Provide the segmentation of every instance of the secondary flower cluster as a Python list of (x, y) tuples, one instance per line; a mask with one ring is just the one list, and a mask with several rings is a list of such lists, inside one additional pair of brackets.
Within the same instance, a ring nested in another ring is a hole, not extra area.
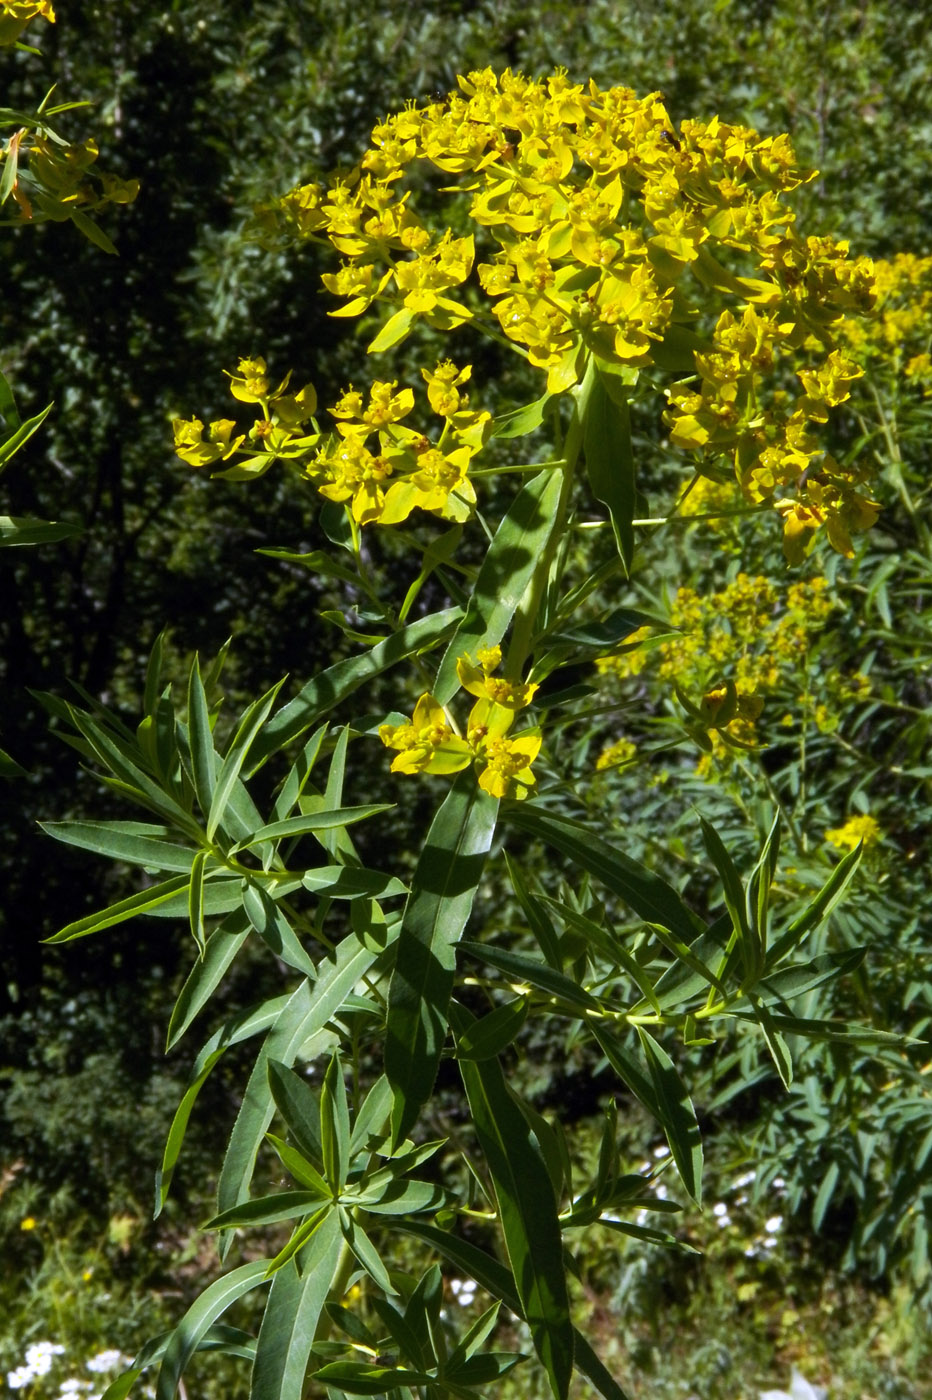
[[(870, 681), (861, 674), (850, 676), (824, 665), (819, 669), (816, 691), (809, 661), (811, 650), (838, 605), (823, 577), (791, 585), (784, 594), (770, 578), (740, 574), (722, 590), (702, 595), (687, 587), (677, 590), (671, 611), (671, 625), (678, 632), (651, 647), (646, 645), (598, 660), (597, 667), (606, 679), (621, 680), (651, 669), (663, 687), (676, 689), (692, 721), (692, 732), (707, 731), (713, 761), (726, 761), (728, 745), (757, 746), (756, 724), (766, 698), (789, 692), (801, 706), (802, 715), (826, 733), (836, 728), (840, 709), (868, 693)], [(650, 628), (628, 638), (629, 643), (648, 641)], [(796, 714), (787, 711), (780, 722), (789, 726), (796, 722)], [(700, 766), (703, 772), (711, 766), (705, 759)], [(606, 757), (603, 767), (617, 761)]]
[(490, 413), (472, 410), (462, 387), (470, 378), (471, 366), (460, 369), (449, 360), (422, 372), (430, 405), (443, 427), (432, 437), (403, 423), (414, 408), (414, 392), (391, 381), (374, 381), (366, 397), (351, 386), (328, 412), (336, 421), (336, 432), (323, 439), (314, 419), (317, 395), (310, 384), (294, 394), (288, 392), (289, 375), (273, 390), (264, 359), (240, 360), (237, 375), (231, 376), (231, 391), (240, 401), (256, 404), (260, 415), (248, 433), (237, 433), (234, 420), (216, 420), (206, 428), (201, 419), (174, 419), (175, 450), (182, 459), (197, 467), (233, 461), (212, 475), (241, 480), (262, 475), (277, 460), (294, 461), (325, 499), (348, 503), (356, 523), (398, 524), (417, 507), (454, 521), (467, 520), (477, 499), (468, 474), (470, 462), (486, 441), (493, 427)]
[[(871, 525), (877, 513), (858, 471), (824, 454), (813, 431), (844, 398), (860, 369), (838, 352), (838, 324), (869, 312), (873, 297), (873, 269), (868, 259), (849, 259), (847, 243), (798, 235), (786, 196), (817, 173), (799, 166), (787, 137), (762, 138), (749, 127), (684, 120), (677, 134), (659, 93), (639, 98), (629, 89), (573, 85), (561, 69), (541, 81), (488, 69), (458, 78), (460, 91), (422, 107), (410, 106), (378, 123), (362, 163), (329, 186), (306, 184), (258, 212), (265, 233), (329, 240), (345, 261), (324, 283), (347, 302), (334, 315), (359, 315), (378, 300), (393, 311), (370, 348), (387, 349), (404, 337), (419, 316), (441, 330), (484, 315), (472, 278), (478, 240), (487, 251), (475, 271), (499, 330), (547, 375), (547, 391), (559, 394), (579, 381), (588, 354), (623, 367), (633, 380), (642, 366), (698, 371), (698, 380), (672, 390), (669, 413), (672, 441), (697, 455), (701, 469), (714, 474), (727, 461), (749, 501), (771, 499), (784, 516), (788, 555), (798, 559), (822, 523), (835, 549), (849, 553), (851, 532)], [(465, 195), (475, 234), (433, 228), (416, 213), (406, 176), (418, 164), (440, 172), (445, 193)], [(708, 294), (735, 304), (720, 314), (708, 340), (701, 341), (683, 324)], [(796, 399), (774, 386), (776, 360), (786, 358), (803, 383)]]
[[(235, 421), (230, 419), (215, 420), (206, 428), (200, 419), (173, 419), (173, 428), (176, 454), (192, 466), (202, 467), (236, 459), (231, 466), (211, 474), (234, 480), (245, 480), (263, 475), (276, 460), (301, 459), (320, 439), (313, 416), (317, 407), (316, 391), (310, 383), (295, 393), (289, 392), (291, 372), (273, 389), (264, 358), (239, 360), (236, 375), (229, 375), (231, 393), (240, 402), (255, 405), (260, 414), (247, 433), (238, 433)], [(310, 422), (313, 431), (305, 431)]]
[(479, 770), (479, 786), (494, 797), (524, 799), (536, 781), (531, 767), (540, 750), (541, 736), (538, 728), (525, 729), (515, 737), (508, 736), (517, 714), (530, 703), (538, 687), (533, 683), (514, 683), (493, 674), (501, 665), (501, 649), (497, 647), (479, 648), (475, 663), (467, 656), (460, 657), (456, 668), (461, 685), (477, 699), (469, 716), (465, 737), (455, 730), (447, 711), (427, 692), (417, 702), (412, 719), (400, 725), (383, 724), (378, 731), (384, 745), (398, 752), (391, 765), (392, 772), (452, 774), (475, 764)]
[(861, 365), (881, 373), (892, 370), (893, 376), (921, 386), (924, 396), (932, 395), (932, 356), (929, 352), (932, 338), (932, 257), (919, 257), (911, 253), (901, 253), (891, 260), (878, 260), (875, 264), (877, 315), (870, 321), (847, 317), (841, 324), (840, 333), (854, 359)]

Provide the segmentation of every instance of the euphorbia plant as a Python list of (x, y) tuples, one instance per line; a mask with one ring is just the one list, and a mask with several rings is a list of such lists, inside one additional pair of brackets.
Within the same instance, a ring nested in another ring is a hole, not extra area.
[[(306, 185), (259, 212), (263, 237), (325, 240), (343, 259), (324, 285), (344, 301), (333, 314), (377, 319), (369, 352), (385, 357), (424, 324), (454, 340), (488, 334), (538, 373), (537, 398), (494, 415), (462, 354), (423, 365), (427, 406), (389, 374), (343, 393), (321, 422), (314, 387), (274, 376), (259, 356), (240, 361), (229, 387), (255, 420), (176, 421), (178, 455), (231, 481), (249, 481), (281, 462), (319, 493), (329, 549), (301, 559), (346, 591), (347, 611), (333, 615), (356, 648), (278, 705), (280, 683), (249, 707), (223, 745), (216, 741), (219, 663), (205, 676), (195, 658), (183, 697), (163, 684), (158, 646), (146, 677), (145, 713), (135, 731), (107, 711), (49, 702), (84, 757), (105, 769), (108, 787), (147, 810), (149, 821), (53, 823), (54, 836), (142, 867), (153, 876), (138, 893), (57, 933), (64, 942), (138, 915), (188, 918), (197, 954), (168, 1026), (170, 1048), (192, 1027), (247, 940), (264, 942), (282, 970), (283, 994), (223, 1021), (202, 1047), (168, 1138), (157, 1194), (164, 1203), (197, 1093), (227, 1045), (263, 1037), (223, 1163), (214, 1218), (225, 1259), (240, 1228), (271, 1227), (269, 1257), (253, 1258), (213, 1281), (170, 1335), (149, 1345), (109, 1395), (123, 1394), (144, 1367), (160, 1360), (159, 1400), (169, 1400), (196, 1349), (226, 1349), (251, 1360), (254, 1396), (377, 1394), (472, 1397), (488, 1393), (523, 1357), (493, 1347), (501, 1305), (521, 1319), (555, 1396), (566, 1396), (574, 1368), (609, 1400), (622, 1392), (573, 1321), (566, 1269), (582, 1233), (597, 1222), (647, 1243), (677, 1245), (676, 1237), (631, 1217), (673, 1208), (620, 1160), (615, 1109), (608, 1111), (592, 1179), (579, 1180), (563, 1131), (520, 1094), (508, 1072), (531, 1024), (590, 1045), (659, 1123), (686, 1194), (700, 1202), (702, 1150), (694, 1106), (674, 1061), (677, 1042), (708, 1044), (736, 1018), (755, 1024), (785, 1083), (793, 1073), (788, 1035), (871, 1040), (872, 1033), (794, 1014), (793, 999), (853, 966), (859, 955), (806, 957), (805, 939), (838, 900), (859, 859), (853, 850), (812, 898), (774, 894), (779, 819), (746, 879), (711, 825), (703, 833), (722, 914), (691, 908), (675, 886), (625, 853), (625, 817), (594, 830), (563, 771), (565, 735), (592, 716), (578, 670), (641, 640), (652, 616), (604, 601), (604, 586), (636, 568), (636, 487), (629, 405), (663, 390), (669, 441), (688, 455), (684, 478), (737, 479), (747, 516), (779, 512), (790, 560), (801, 559), (824, 524), (831, 546), (845, 554), (878, 512), (861, 467), (828, 456), (818, 432), (860, 371), (835, 345), (838, 322), (870, 310), (872, 268), (834, 240), (798, 234), (789, 195), (814, 173), (798, 168), (789, 143), (718, 122), (673, 124), (660, 96), (485, 71), (460, 80), (460, 92), (380, 121), (361, 164), (329, 185)], [(438, 800), (409, 881), (364, 862), (369, 821), (389, 859), (384, 803), (360, 802), (379, 767), (379, 792), (425, 782)], [(434, 1085), (442, 1057), (456, 1061), (473, 1127), (468, 1143), (423, 1138), (444, 1112)], [(726, 675), (704, 694), (683, 695), (690, 738), (712, 729), (726, 740), (741, 697)], [(442, 1307), (444, 1266), (476, 1280), (490, 1306), (461, 1336)], [(272, 1283), (257, 1337), (217, 1321), (238, 1296)], [(389, 671), (406, 709), (374, 718), (352, 702)], [(249, 1196), (257, 1156), (267, 1143), (294, 1184), (270, 1194)], [(378, 568), (380, 532), (400, 529), (412, 562), (400, 585)], [(479, 885), (510, 890), (507, 907), (468, 927)], [(398, 1236), (413, 1238), (436, 1259), (415, 1277)], [(535, 464), (510, 458), (511, 442), (532, 434), (545, 444)], [(448, 595), (441, 611), (419, 611), (431, 574)], [(532, 873), (524, 859), (530, 843), (550, 854)], [(603, 524), (613, 534), (612, 558), (598, 548)]]

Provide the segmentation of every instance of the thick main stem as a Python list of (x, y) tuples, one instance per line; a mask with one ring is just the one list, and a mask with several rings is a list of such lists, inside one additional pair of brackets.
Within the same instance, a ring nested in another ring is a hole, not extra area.
[(564, 474), (553, 525), (540, 558), (516, 612), (504, 673), (511, 679), (519, 680), (522, 676), (534, 635), (538, 615), (568, 511), (577, 461), (582, 448), (586, 410), (596, 376), (595, 359), (590, 355), (583, 379), (572, 391), (573, 411), (565, 439), (563, 457), (557, 469)]

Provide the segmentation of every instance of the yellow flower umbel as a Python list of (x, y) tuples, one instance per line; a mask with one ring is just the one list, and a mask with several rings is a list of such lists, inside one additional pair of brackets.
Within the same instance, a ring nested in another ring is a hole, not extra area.
[(470, 746), (481, 769), (478, 786), (495, 797), (525, 799), (536, 781), (531, 766), (539, 752), (542, 740), (539, 728), (527, 729), (514, 738), (506, 737), (515, 719), (515, 710), (481, 698), (470, 713), (467, 735)]
[[(382, 725), (378, 732), (385, 746), (399, 751), (391, 766), (392, 772), (454, 774), (474, 762), (479, 772), (479, 786), (494, 797), (524, 799), (536, 782), (531, 766), (540, 751), (541, 736), (538, 728), (526, 729), (513, 738), (508, 736), (518, 711), (528, 705), (538, 687), (532, 683), (510, 683), (490, 676), (502, 661), (500, 647), (479, 648), (477, 668), (466, 655), (458, 660), (457, 673), (468, 692), (479, 696), (469, 715), (465, 739), (455, 734), (447, 713), (430, 694), (421, 695), (411, 721), (400, 725)], [(500, 702), (493, 698), (489, 685), (504, 697)]]
[[(458, 90), (418, 108), (413, 104), (377, 123), (361, 163), (331, 186), (304, 185), (258, 212), (262, 236), (329, 241), (344, 261), (340, 271), (323, 277), (328, 290), (345, 301), (330, 314), (356, 317), (379, 303), (388, 314), (369, 349), (382, 353), (401, 342), (421, 318), (438, 330), (487, 320), (546, 376), (547, 392), (557, 396), (579, 383), (593, 354), (632, 387), (643, 368), (686, 375), (668, 391), (670, 438), (716, 480), (729, 470), (748, 502), (773, 504), (784, 516), (787, 555), (795, 562), (824, 524), (832, 547), (848, 554), (853, 530), (866, 529), (877, 515), (861, 468), (828, 460), (817, 432), (862, 370), (842, 354), (873, 304), (875, 275), (869, 259), (851, 257), (846, 242), (798, 233), (791, 195), (817, 173), (799, 165), (787, 136), (762, 137), (751, 128), (719, 121), (682, 121), (678, 134), (659, 92), (640, 97), (628, 88), (573, 84), (562, 69), (539, 79), (486, 69), (458, 77)], [(454, 215), (421, 218), (415, 206), (424, 185), (460, 203)], [(479, 228), (483, 255), (473, 271), (474, 235), (463, 232), (464, 218)], [(803, 393), (786, 393), (787, 368), (798, 374)], [(705, 339), (684, 336), (684, 322), (693, 322)], [(918, 354), (912, 361), (916, 378), (925, 371)]]
[(491, 674), (500, 667), (502, 656), (500, 646), (480, 648), (477, 653), (478, 665), (473, 664), (468, 656), (460, 657), (457, 663), (457, 673), (460, 683), (467, 692), (480, 699), (488, 701), (505, 710), (514, 711), (526, 707), (531, 701), (538, 688), (537, 683), (512, 682)]
[(240, 359), (236, 374), (229, 374), (231, 394), (241, 403), (255, 405), (258, 416), (250, 429), (235, 436), (236, 422), (224, 418), (210, 423), (205, 433), (204, 424), (198, 418), (173, 420), (175, 451), (181, 459), (198, 468), (224, 462), (232, 463), (222, 471), (214, 471), (212, 475), (234, 480), (245, 480), (263, 475), (275, 461), (303, 459), (320, 438), (314, 420), (317, 404), (316, 391), (311, 383), (294, 393), (289, 393), (290, 371), (273, 390), (265, 360), (260, 357)]
[(879, 841), (882, 833), (879, 823), (871, 815), (850, 816), (840, 828), (825, 831), (825, 840), (837, 849), (844, 852), (854, 850), (862, 841), (865, 848)]
[(414, 509), (422, 509), (459, 523), (469, 519), (476, 501), (475, 490), (468, 476), (469, 465), (490, 434), (493, 421), (488, 413), (472, 411), (458, 386), (470, 378), (471, 366), (461, 370), (447, 360), (431, 371), (422, 370), (431, 406), (444, 422), (436, 440), (402, 422), (414, 408), (414, 392), (409, 388), (398, 389), (396, 381), (372, 383), (367, 405), (362, 394), (350, 387), (330, 412), (338, 421), (336, 437), (329, 440), (306, 466), (306, 474), (325, 498), (347, 503), (357, 524), (378, 523), (388, 525), (404, 522)]
[(454, 773), (468, 766), (473, 757), (473, 751), (467, 742), (455, 735), (444, 710), (430, 694), (423, 694), (417, 702), (411, 722), (396, 726), (386, 724), (379, 727), (379, 735), (385, 746), (399, 751), (392, 763), (390, 771), (405, 773)]

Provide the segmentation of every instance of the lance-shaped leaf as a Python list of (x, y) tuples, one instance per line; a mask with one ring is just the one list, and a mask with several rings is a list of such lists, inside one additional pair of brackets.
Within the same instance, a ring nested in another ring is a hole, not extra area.
[(841, 859), (818, 893), (771, 948), (767, 961), (768, 969), (774, 966), (834, 909), (843, 896), (860, 863), (863, 847), (860, 842), (857, 847)]
[(661, 1048), (641, 1027), (637, 1027), (647, 1063), (647, 1069), (608, 1028), (591, 1020), (590, 1027), (609, 1062), (619, 1076), (662, 1127), (686, 1189), (697, 1203), (701, 1200), (702, 1149), (698, 1126), (691, 1101), (672, 1062)]
[(576, 1008), (581, 1013), (599, 1008), (599, 1002), (577, 982), (547, 965), (526, 955), (490, 944), (479, 944), (466, 940), (461, 945), (461, 951), (503, 972), (513, 982), (524, 983), (536, 987)]
[(252, 927), (243, 910), (239, 909), (230, 913), (208, 938), (203, 956), (195, 962), (173, 1008), (167, 1035), (166, 1050), (170, 1050), (180, 1039), (214, 992), (248, 936)]
[(196, 795), (202, 811), (205, 815), (210, 811), (216, 780), (216, 756), (206, 694), (200, 672), (198, 657), (194, 656), (190, 669), (188, 689), (187, 726), (191, 757), (192, 774)]
[(583, 425), (586, 468), (592, 492), (608, 509), (616, 544), (626, 572), (630, 573), (634, 550), (633, 524), (635, 499), (635, 474), (631, 438), (630, 415), (627, 399), (616, 376), (602, 370), (594, 356), (591, 363), (594, 380), (587, 398)]
[(352, 935), (339, 943), (334, 959), (322, 961), (315, 985), (303, 982), (292, 996), (263, 1044), (249, 1079), (227, 1149), (218, 1187), (218, 1212), (231, 1208), (246, 1197), (258, 1149), (274, 1113), (274, 1103), (268, 1080), (268, 1063), (274, 1059), (286, 1065), (292, 1064), (306, 1043), (325, 1027), (375, 960), (377, 951), (362, 947)]
[(679, 1074), (669, 1056), (643, 1027), (638, 1026), (637, 1030), (647, 1062), (661, 1121), (684, 1186), (697, 1205), (701, 1205), (702, 1174), (703, 1156), (701, 1138), (693, 1104)]
[(268, 1075), (270, 1088), (276, 1106), (284, 1119), (290, 1133), (303, 1156), (319, 1166), (322, 1160), (320, 1129), (320, 1111), (317, 1098), (307, 1081), (292, 1068), (271, 1058), (268, 1062)]
[(114, 859), (156, 870), (182, 872), (190, 871), (196, 848), (180, 845), (169, 838), (175, 833), (171, 827), (132, 821), (96, 822), (74, 821), (39, 823), (41, 829), (57, 840)]
[(266, 1276), (266, 1262), (259, 1260), (246, 1264), (214, 1281), (200, 1295), (173, 1331), (160, 1367), (156, 1394), (157, 1400), (173, 1400), (187, 1364), (203, 1336), (220, 1315), (239, 1298), (262, 1283)]
[(292, 926), (267, 889), (250, 879), (244, 879), (242, 886), (243, 907), (253, 927), (270, 949), (288, 965), (314, 979), (317, 970), (313, 961), (305, 950)]
[(340, 661), (314, 678), (266, 724), (252, 746), (250, 757), (253, 772), (274, 753), (281, 749), (368, 681), (412, 655), (425, 651), (447, 639), (452, 633), (462, 614), (460, 608), (452, 608), (418, 620), (359, 656)]
[(414, 876), (397, 943), (396, 961), (390, 985), (386, 1033), (385, 1070), (395, 1096), (392, 1120), (393, 1140), (396, 1145), (405, 1137), (432, 1090), (447, 1029), (447, 1010), (454, 980), (456, 945), (466, 925), (495, 829), (499, 802), (477, 787), (474, 775), (468, 770), (459, 776), (433, 820)]
[(231, 1018), (212, 1035), (195, 1060), (184, 1095), (175, 1113), (164, 1151), (162, 1165), (156, 1176), (156, 1201), (154, 1215), (158, 1216), (167, 1198), (189, 1119), (201, 1087), (226, 1048), (254, 1035), (268, 1031), (278, 1020), (288, 1003), (289, 997), (283, 996), (261, 1004)]
[(262, 728), (270, 712), (281, 686), (285, 682), (280, 681), (262, 697), (251, 705), (244, 714), (230, 744), (217, 777), (209, 808), (206, 836), (211, 841), (225, 815), (226, 808), (254, 740)]
[(626, 901), (641, 918), (670, 930), (688, 944), (696, 937), (697, 921), (673, 887), (646, 867), (616, 850), (587, 826), (567, 818), (554, 815), (530, 804), (516, 805), (506, 813), (506, 819), (560, 851), (581, 868), (586, 870)]
[(50, 944), (66, 942), (112, 926), (140, 914), (150, 913), (164, 902), (189, 888), (189, 876), (176, 876), (140, 892), (102, 910), (73, 922), (43, 941)]
[(15, 517), (0, 515), (0, 548), (30, 546), (47, 543), (56, 543), (83, 533), (81, 526), (67, 522), (55, 522), (29, 517)]
[(393, 809), (394, 804), (368, 804), (356, 806), (316, 811), (274, 822), (261, 827), (239, 843), (231, 850), (231, 854), (241, 849), (247, 849), (263, 840), (295, 837), (303, 834), (347, 826)]
[[(461, 1273), (473, 1279), (493, 1297), (501, 1301), (519, 1317), (523, 1315), (514, 1280), (508, 1268), (483, 1250), (436, 1226), (416, 1221), (395, 1221), (393, 1227), (422, 1241), (452, 1263)], [(627, 1400), (626, 1395), (602, 1363), (583, 1334), (573, 1327), (575, 1366), (593, 1385), (606, 1400)]]
[[(478, 1138), (492, 1179), (504, 1238), (515, 1286), (536, 1349), (557, 1400), (565, 1400), (573, 1367), (574, 1343), (556, 1201), (550, 1176), (527, 1119), (509, 1092), (498, 1062), (460, 1060), (460, 1068)], [(467, 1011), (453, 1002), (451, 1010), (455, 1032), (464, 1034), (474, 1021)]]
[(302, 1400), (306, 1385), (306, 1373), (319, 1321), (339, 1263), (342, 1243), (336, 1212), (330, 1212), (302, 1252), (300, 1274), (294, 1262), (275, 1272), (259, 1334), (252, 1374), (250, 1400)]
[(465, 652), (474, 655), (477, 648), (496, 645), (501, 641), (519, 606), (556, 524), (562, 477), (560, 470), (547, 469), (538, 474), (522, 488), (499, 525), (479, 572), (467, 610), (443, 657), (432, 692), (441, 705), (446, 704), (461, 686), (455, 669), (457, 661)]

